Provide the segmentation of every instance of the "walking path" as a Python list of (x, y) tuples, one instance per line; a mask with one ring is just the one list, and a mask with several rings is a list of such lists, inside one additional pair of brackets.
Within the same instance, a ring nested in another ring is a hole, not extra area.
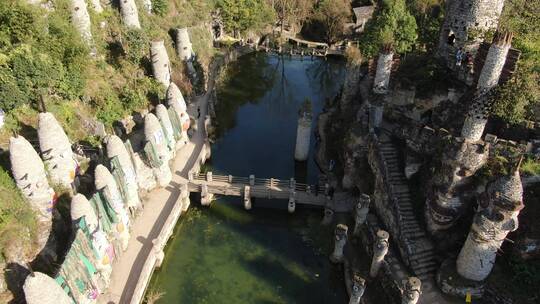
[(189, 171), (198, 165), (199, 157), (206, 143), (205, 118), (207, 114), (208, 102), (215, 83), (214, 79), (219, 63), (213, 63), (211, 69), (207, 92), (202, 96), (198, 97), (189, 105), (188, 112), (192, 117), (197, 117), (197, 109), (200, 108), (200, 116), (197, 121), (197, 130), (193, 135), (190, 142), (178, 151), (172, 165), (173, 179), (167, 187), (155, 189), (148, 193), (144, 201), (144, 210), (133, 222), (128, 249), (120, 255), (120, 259), (114, 264), (108, 291), (99, 298), (99, 303), (130, 303), (144, 265), (153, 247), (152, 241), (159, 235), (169, 215), (180, 196), (180, 185), (186, 182)]

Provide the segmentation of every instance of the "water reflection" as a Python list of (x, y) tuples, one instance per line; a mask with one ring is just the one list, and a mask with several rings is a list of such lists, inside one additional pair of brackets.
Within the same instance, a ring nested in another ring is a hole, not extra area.
[[(332, 248), (332, 227), (321, 227), (321, 211), (300, 208), (292, 215), (286, 213), (286, 201), (256, 199), (253, 203), (254, 209), (248, 212), (243, 210), (240, 198), (220, 198), (209, 208), (194, 207), (180, 220), (173, 238), (166, 249), (164, 262), (153, 278), (150, 289), (166, 292), (158, 303), (347, 303), (341, 269), (330, 264), (327, 257)], [(238, 62), (231, 64), (218, 90), (219, 103), (217, 107), (218, 137), (212, 148), (212, 158), (209, 165), (214, 174), (229, 174), (243, 176), (254, 174), (260, 177), (271, 177), (287, 179), (294, 176), (299, 180), (316, 181), (318, 171), (313, 160), (314, 139), (308, 162), (300, 163), (294, 161), (294, 150), (298, 109), (305, 98), (311, 99), (315, 116), (321, 111), (326, 99), (336, 95), (343, 77), (343, 62), (334, 61), (289, 59), (259, 54), (241, 57)]]

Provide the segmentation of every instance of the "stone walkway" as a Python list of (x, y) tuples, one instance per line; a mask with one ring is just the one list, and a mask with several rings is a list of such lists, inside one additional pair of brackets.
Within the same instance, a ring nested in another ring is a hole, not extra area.
[(153, 247), (152, 240), (158, 236), (167, 218), (180, 194), (180, 184), (187, 182), (187, 174), (195, 165), (200, 154), (205, 145), (206, 137), (204, 124), (208, 106), (208, 101), (215, 82), (213, 78), (219, 64), (213, 64), (208, 85), (208, 90), (205, 95), (196, 98), (188, 107), (188, 112), (192, 117), (197, 117), (197, 108), (200, 108), (200, 116), (197, 122), (197, 130), (188, 144), (178, 151), (172, 165), (173, 178), (170, 184), (164, 188), (157, 188), (148, 193), (144, 199), (144, 210), (133, 223), (131, 230), (131, 236), (127, 250), (123, 253), (113, 266), (111, 281), (107, 292), (100, 296), (98, 303), (112, 303), (121, 304), (130, 302), (144, 264)]

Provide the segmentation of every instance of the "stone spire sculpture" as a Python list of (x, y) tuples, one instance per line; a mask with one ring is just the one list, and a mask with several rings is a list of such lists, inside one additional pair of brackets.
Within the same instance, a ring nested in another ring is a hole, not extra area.
[(379, 230), (376, 234), (376, 239), (373, 245), (373, 254), (372, 261), (370, 269), (370, 277), (374, 278), (377, 277), (380, 268), (389, 249), (389, 233), (383, 230)]
[(152, 0), (142, 0), (143, 6), (147, 14), (151, 14), (153, 9), (153, 7)]
[(133, 163), (124, 143), (117, 135), (112, 135), (108, 137), (106, 144), (107, 148), (107, 155), (110, 160), (116, 157), (123, 173), (125, 188), (127, 190), (124, 192), (126, 203), (132, 214), (137, 210), (142, 208), (140, 197), (139, 199), (137, 177)]
[(176, 150), (176, 142), (173, 128), (170, 117), (169, 118), (169, 113), (166, 107), (162, 104), (158, 104), (156, 107), (156, 114), (164, 132), (164, 135), (167, 142), (167, 146), (171, 154), (171, 158), (175, 158), (174, 157)]
[(126, 27), (132, 29), (139, 29), (141, 28), (139, 19), (138, 14), (137, 6), (136, 5), (135, 0), (121, 0), (119, 1), (120, 5), (120, 10), (122, 18), (122, 20)]
[(422, 284), (420, 279), (416, 277), (410, 277), (404, 282), (404, 286), (402, 296), (402, 304), (416, 304), (418, 301), (420, 297), (421, 293), (421, 288)]
[(56, 198), (54, 190), (50, 187), (47, 178), (44, 165), (41, 159), (30, 143), (22, 136), (10, 137), (9, 150), (12, 173), (17, 185), (25, 199), (27, 200), (31, 207), (36, 213), (38, 225), (37, 234), (37, 247), (40, 251), (44, 249), (49, 237), (52, 226), (52, 214)]
[(29, 304), (71, 304), (73, 301), (57, 282), (52, 278), (40, 272), (34, 272), (26, 277), (23, 287), (26, 302)]
[(167, 146), (165, 136), (158, 120), (154, 114), (150, 113), (146, 115), (145, 120), (144, 132), (147, 143), (145, 150), (148, 157), (153, 160), (152, 163), (153, 171), (160, 186), (164, 187), (168, 185), (172, 179), (172, 174), (169, 165), (169, 161), (171, 158), (171, 154)]
[(84, 41), (88, 46), (92, 46), (93, 42), (91, 30), (91, 23), (90, 18), (85, 1), (83, 0), (71, 0), (71, 16), (75, 27), (79, 32), (81, 36)]
[(108, 169), (102, 165), (98, 165), (95, 170), (95, 185), (97, 190), (102, 192), (104, 197), (115, 213), (119, 220), (116, 224), (116, 229), (118, 233), (118, 237), (121, 241), (123, 250), (126, 250), (129, 240), (129, 232), (130, 222), (127, 210), (127, 206), (124, 202), (117, 184), (114, 178)]
[(461, 136), (467, 140), (472, 141), (476, 141), (480, 140), (486, 125), (491, 103), (491, 96), (490, 91), (497, 86), (506, 60), (507, 55), (511, 45), (512, 34), (508, 32), (496, 32), (491, 46), (489, 50), (483, 67), (478, 80), (477, 87), (477, 98), (474, 99), (467, 115), (462, 129)]
[(151, 42), (151, 57), (153, 74), (156, 80), (161, 83), (166, 87), (169, 87), (171, 81), (170, 70), (170, 63), (166, 48), (163, 40)]
[(366, 286), (365, 285), (366, 281), (357, 273), (356, 272), (353, 276), (352, 280), (353, 286), (352, 284), (351, 294), (349, 300), (349, 304), (360, 304), (361, 300), (362, 297), (365, 291)]
[(38, 124), (38, 135), (40, 146), (41, 154), (49, 173), (52, 182), (57, 183), (66, 188), (70, 189), (74, 180), (78, 168), (78, 164), (72, 151), (69, 139), (61, 126), (55, 118), (52, 113), (45, 112), (39, 113)]
[(346, 71), (346, 75), (344, 83), (343, 88), (340, 104), (341, 108), (344, 109), (349, 105), (350, 105), (357, 93), (360, 80), (362, 76), (361, 69), (362, 57), (359, 50), (355, 47), (349, 47), (346, 52), (347, 62)]
[(191, 43), (189, 34), (187, 28), (178, 28), (176, 31), (176, 38), (177, 54), (182, 60), (187, 61), (191, 60), (194, 53), (193, 50), (192, 43)]
[(180, 90), (177, 85), (173, 82), (171, 82), (168, 87), (167, 92), (167, 101), (169, 106), (172, 107), (175, 103), (178, 107), (179, 113), (185, 112), (187, 108), (186, 102)]
[(111, 259), (109, 256), (109, 252), (111, 252), (112, 246), (107, 238), (107, 236), (100, 225), (99, 220), (91, 204), (85, 196), (81, 194), (76, 194), (72, 199), (70, 209), (72, 221), (78, 221), (84, 217), (90, 236), (93, 248), (95, 248), (97, 264), (96, 265), (97, 269), (101, 272), (104, 278), (108, 279), (112, 270), (111, 263)]
[(370, 197), (366, 194), (362, 194), (359, 199), (359, 201), (355, 209), (355, 224), (353, 232), (353, 236), (359, 236), (362, 225), (366, 222), (367, 216), (369, 212), (370, 201)]

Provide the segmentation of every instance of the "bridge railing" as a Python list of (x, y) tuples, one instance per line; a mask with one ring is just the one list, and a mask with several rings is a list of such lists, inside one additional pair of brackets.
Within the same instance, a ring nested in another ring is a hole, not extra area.
[[(282, 189), (291, 189), (291, 186), (294, 186), (294, 191), (301, 192), (310, 193), (314, 195), (324, 195), (327, 193), (328, 189), (324, 187), (317, 187), (314, 185), (310, 185), (303, 183), (298, 183), (293, 180), (283, 180), (272, 178), (257, 178), (253, 176), (247, 177), (240, 177), (229, 175), (214, 175), (210, 172), (206, 173), (198, 173), (192, 178), (197, 181), (216, 182), (227, 183), (232, 185), (237, 184), (255, 186), (263, 186), (269, 189), (263, 191)], [(215, 188), (213, 189), (219, 188), (219, 186), (208, 184), (207, 185), (210, 189)], [(259, 192), (262, 190), (257, 190), (254, 188), (250, 191)], [(228, 186), (229, 191), (233, 191), (233, 187)], [(241, 192), (244, 190), (239, 188)], [(234, 189), (235, 192), (238, 189)]]

